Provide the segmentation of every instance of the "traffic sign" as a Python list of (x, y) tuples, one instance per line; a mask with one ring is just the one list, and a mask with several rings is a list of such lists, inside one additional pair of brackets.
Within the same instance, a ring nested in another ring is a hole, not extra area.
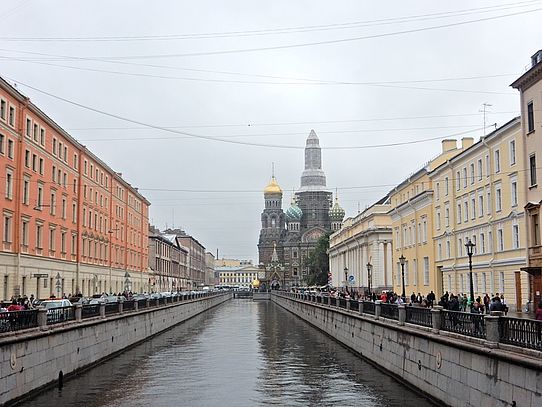
[(348, 282), (352, 284), (355, 282), (355, 278), (354, 275), (350, 275), (349, 277), (348, 275)]

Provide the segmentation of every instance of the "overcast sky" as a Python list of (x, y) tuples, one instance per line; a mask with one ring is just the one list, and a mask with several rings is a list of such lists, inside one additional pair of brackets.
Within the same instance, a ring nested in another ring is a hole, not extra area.
[[(312, 128), (318, 134), (323, 151), (323, 164), (330, 190), (337, 188), (340, 201), (349, 217), (371, 204), (440, 151), (440, 139), (464, 133), (477, 139), (483, 134), (482, 103), (490, 103), (486, 123), (502, 125), (519, 113), (518, 94), (508, 85), (524, 71), (531, 55), (542, 46), (542, 1), (471, 0), (448, 2), (395, 0), (383, 2), (353, 1), (156, 0), (152, 2), (135, 0), (16, 0), (0, 4), (0, 73), (54, 119), (151, 200), (150, 222), (162, 229), (166, 226), (181, 227), (198, 239), (211, 252), (230, 257), (257, 260), (257, 244), (263, 200), (262, 190), (271, 177), (271, 162), (275, 163), (277, 180), (285, 192), (282, 207), (288, 208), (292, 190), (299, 187), (305, 139)], [(119, 120), (57, 99), (40, 91), (137, 122)], [(425, 140), (434, 140), (391, 147), (353, 148)], [(169, 132), (144, 125), (172, 128)]]

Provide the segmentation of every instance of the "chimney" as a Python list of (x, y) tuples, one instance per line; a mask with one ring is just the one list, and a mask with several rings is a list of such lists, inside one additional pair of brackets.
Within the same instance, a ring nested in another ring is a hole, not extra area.
[(539, 63), (542, 62), (542, 50), (538, 50), (531, 58), (531, 67), (533, 67)]
[(474, 144), (474, 138), (470, 137), (463, 137), (461, 141), (462, 143), (462, 149), (463, 151), (470, 147)]
[(442, 152), (444, 153), (453, 150), (457, 148), (457, 145), (456, 140), (452, 139), (445, 139), (443, 140), (442, 141)]

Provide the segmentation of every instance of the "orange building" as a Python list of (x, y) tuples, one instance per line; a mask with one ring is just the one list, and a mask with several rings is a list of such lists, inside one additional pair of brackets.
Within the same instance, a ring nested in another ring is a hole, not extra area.
[(145, 291), (148, 286), (148, 208), (150, 204), (137, 190), (71, 136), (16, 89), (0, 78), (0, 179), (4, 182), (5, 190), (0, 196), (1, 219), (0, 272), (1, 284), (0, 299), (8, 299), (12, 296), (33, 294), (37, 297), (81, 292), (85, 295), (101, 292), (117, 292), (128, 288), (134, 291)]

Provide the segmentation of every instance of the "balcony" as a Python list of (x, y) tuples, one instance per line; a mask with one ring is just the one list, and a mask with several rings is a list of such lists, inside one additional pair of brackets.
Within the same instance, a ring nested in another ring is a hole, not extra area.
[(533, 246), (528, 248), (528, 255), (530, 259), (537, 258), (542, 258), (542, 245), (536, 245), (538, 246)]

